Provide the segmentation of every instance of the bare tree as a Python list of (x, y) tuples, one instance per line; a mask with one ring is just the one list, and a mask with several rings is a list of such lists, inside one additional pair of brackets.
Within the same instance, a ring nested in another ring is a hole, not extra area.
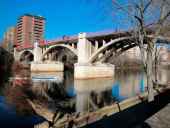
[[(132, 35), (135, 37), (137, 45), (139, 46), (143, 63), (147, 78), (148, 94), (148, 101), (152, 101), (154, 100), (153, 87), (153, 68), (154, 62), (153, 64), (154, 58), (154, 53), (156, 49), (156, 45), (155, 45), (159, 38), (161, 33), (162, 29), (164, 29), (166, 23), (170, 15), (170, 8), (169, 10), (170, 4), (170, 0), (127, 0), (124, 4), (121, 0), (121, 4), (118, 0), (113, 0), (113, 6), (125, 13), (129, 19), (130, 23), (131, 21), (131, 26), (133, 29), (134, 34)], [(151, 38), (148, 38), (148, 29), (149, 25), (153, 25), (150, 27), (153, 29)], [(147, 55), (145, 56), (145, 51)], [(147, 45), (144, 44), (146, 43)]]

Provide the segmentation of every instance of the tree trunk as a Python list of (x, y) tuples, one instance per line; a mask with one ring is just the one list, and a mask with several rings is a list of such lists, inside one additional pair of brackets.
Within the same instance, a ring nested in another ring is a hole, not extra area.
[(147, 66), (145, 56), (145, 50), (143, 45), (141, 48), (140, 46), (141, 59), (142, 59), (143, 67), (144, 70), (146, 74), (147, 73), (146, 68), (146, 64)]
[(152, 42), (150, 43), (148, 43), (147, 50), (147, 80), (148, 94), (148, 102), (150, 102), (154, 100), (154, 96), (153, 83), (152, 79), (153, 71), (153, 67), (152, 69), (153, 60), (152, 62), (153, 58), (152, 59), (153, 55), (153, 46), (154, 46)]
[[(145, 73), (147, 73), (146, 68), (147, 63), (146, 65), (145, 51), (144, 40), (145, 34), (144, 29), (141, 29), (139, 32), (139, 46), (141, 55), (141, 59), (143, 64), (143, 66)], [(142, 31), (142, 32), (141, 33), (141, 31)]]
[(159, 86), (158, 85), (158, 80), (157, 75), (158, 69), (157, 71), (158, 66), (157, 68), (158, 64), (158, 51), (156, 45), (155, 48), (155, 53), (154, 51), (155, 55), (155, 66), (154, 64), (155, 68), (155, 87)]

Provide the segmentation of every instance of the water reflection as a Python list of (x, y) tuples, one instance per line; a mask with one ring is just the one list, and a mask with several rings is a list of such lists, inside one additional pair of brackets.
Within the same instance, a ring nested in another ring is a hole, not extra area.
[(5, 99), (6, 97), (6, 102), (12, 106), (15, 107), (17, 113), (21, 115), (32, 115), (33, 113), (33, 111), (31, 107), (28, 103), (26, 99), (28, 98), (27, 94), (26, 90), (27, 92), (27, 87), (17, 86), (8, 86), (4, 91)]
[(146, 77), (145, 77), (143, 72), (139, 70), (135, 70), (137, 71), (122, 71), (117, 73), (115, 77), (116, 81), (115, 85), (119, 87), (117, 87), (118, 89), (116, 90), (120, 90), (117, 92), (119, 92), (118, 96), (122, 96), (119, 98), (122, 99), (123, 97), (123, 99), (137, 95), (139, 93), (143, 92), (145, 90), (146, 86)]
[(31, 91), (36, 98), (37, 96), (37, 99), (41, 99), (41, 98), (45, 100), (46, 99), (47, 101), (51, 101), (57, 98), (61, 98), (62, 100), (62, 97), (66, 97), (65, 87), (64, 89), (63, 84), (63, 72), (50, 73), (46, 72), (41, 72), (43, 73), (32, 73), (31, 76), (32, 82), (32, 86), (30, 88)]
[(170, 70), (168, 69), (159, 69), (157, 74), (158, 82), (158, 83), (163, 84), (165, 84), (170, 83)]
[[(11, 109), (15, 109), (17, 114), (27, 116), (34, 116), (36, 112), (36, 114), (41, 116), (47, 120), (52, 121), (55, 115), (60, 114), (60, 119), (68, 114), (83, 113), (88, 112), (95, 111), (103, 107), (123, 100), (136, 95), (142, 92), (146, 91), (146, 77), (142, 71), (138, 70), (131, 70), (123, 71), (117, 70), (114, 78), (109, 78), (82, 80), (74, 80), (74, 76), (72, 71), (68, 71), (64, 73), (61, 72), (57, 73), (31, 73), (31, 75), (26, 75), (23, 80), (21, 75), (16, 75), (7, 86), (3, 90), (3, 94), (5, 98), (5, 102), (8, 104), (5, 108), (9, 108), (7, 106)], [(170, 72), (169, 70), (159, 70), (158, 74), (158, 82), (165, 84), (170, 82), (169, 80)], [(0, 103), (0, 107), (2, 106)], [(1, 97), (0, 102), (1, 104)]]
[[(34, 126), (34, 124), (40, 123), (40, 122), (44, 121), (44, 119), (35, 114), (35, 113), (31, 106), (27, 101), (28, 98), (29, 100), (29, 95), (28, 97), (27, 92), (30, 86), (30, 82), (26, 81), (28, 80), (23, 80), (19, 79), (15, 81), (14, 78), (10, 83), (6, 84), (2, 91), (3, 93), (0, 97), (0, 123), (1, 127), (9, 128), (14, 127), (21, 127), (30, 128)], [(11, 123), (8, 123), (9, 122)]]
[(42, 73), (36, 72), (31, 72), (31, 77), (32, 81), (37, 82), (41, 82), (42, 81), (46, 82), (51, 81), (49, 82), (54, 81), (56, 83), (62, 83), (64, 78), (64, 73), (62, 72), (40, 72)]
[(114, 81), (114, 79), (110, 79), (106, 78), (104, 79), (99, 79), (81, 80), (76, 80), (74, 85), (77, 93), (76, 98), (76, 112), (80, 112), (93, 111), (106, 105), (110, 104), (112, 101), (112, 99), (110, 93), (111, 88)]
[[(66, 72), (62, 75), (53, 74), (47, 75), (52, 77), (55, 76), (60, 77), (58, 76), (63, 77), (63, 81), (59, 81), (57, 78), (56, 81), (52, 80), (50, 81), (49, 79), (42, 81), (33, 81), (31, 88), (32, 93), (33, 93), (37, 100), (44, 99), (43, 102), (48, 102), (45, 104), (51, 104), (52, 107), (49, 109), (55, 108), (54, 112), (58, 106), (57, 111), (64, 111), (64, 113), (70, 113), (89, 112), (94, 111), (105, 106), (112, 104), (115, 102), (119, 102), (130, 97), (132, 97), (136, 95), (145, 91), (146, 91), (146, 77), (142, 71), (138, 70), (125, 71), (121, 71), (117, 70), (114, 78), (109, 78), (82, 80), (74, 80), (73, 76), (73, 72)], [(162, 77), (159, 77), (159, 82), (169, 82), (165, 79), (168, 74), (167, 70), (160, 70), (158, 74), (159, 75), (161, 74)], [(39, 73), (38, 75), (42, 77), (45, 75)]]
[(59, 112), (64, 114), (68, 113), (72, 113), (76, 110), (74, 110), (74, 106), (75, 102), (73, 96), (74, 98), (74, 88), (70, 88), (73, 86), (69, 86), (66, 84), (70, 83), (69, 84), (73, 85), (71, 81), (72, 79), (68, 79), (68, 78), (70, 74), (70, 72), (66, 75), (59, 73), (55, 73), (51, 74), (47, 73), (39, 73), (37, 74), (35, 73), (31, 75), (32, 81), (32, 85), (31, 85), (29, 90), (32, 98), (29, 102), (34, 109), (37, 113), (45, 118), (50, 121), (52, 121), (55, 114)]
[(116, 83), (112, 86), (112, 95), (115, 99), (117, 101), (121, 101), (125, 99), (125, 97), (121, 96), (120, 93), (120, 84), (118, 82)]

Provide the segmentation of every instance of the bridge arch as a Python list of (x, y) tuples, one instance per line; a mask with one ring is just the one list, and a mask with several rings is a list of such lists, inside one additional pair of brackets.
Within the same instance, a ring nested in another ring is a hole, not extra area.
[[(105, 46), (100, 47), (97, 51), (93, 53), (91, 57), (90, 57), (88, 62), (91, 63), (93, 63), (97, 58), (100, 53), (102, 53), (107, 50), (113, 46), (115, 52), (119, 54), (123, 53), (122, 52), (127, 50), (131, 48), (136, 46), (137, 44), (135, 43), (135, 39), (132, 37), (122, 37), (112, 40), (104, 45)], [(120, 51), (117, 51), (118, 50)]]
[(43, 59), (44, 58), (46, 54), (48, 54), (51, 50), (56, 48), (59, 47), (65, 48), (69, 50), (75, 55), (77, 56), (78, 54), (76, 49), (68, 45), (62, 44), (55, 44), (57, 45), (53, 45), (48, 48), (43, 54), (41, 58), (42, 61)]
[(34, 56), (33, 51), (28, 49), (29, 50), (26, 50), (22, 51), (19, 55), (19, 60), (22, 61), (24, 60), (29, 61), (33, 61)]

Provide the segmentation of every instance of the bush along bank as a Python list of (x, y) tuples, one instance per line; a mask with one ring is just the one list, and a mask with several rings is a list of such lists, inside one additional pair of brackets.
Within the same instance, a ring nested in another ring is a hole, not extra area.
[(0, 76), (1, 80), (0, 78), (0, 83), (2, 83), (8, 80), (9, 77), (12, 73), (12, 67), (14, 60), (14, 58), (12, 54), (11, 54), (7, 51), (1, 47), (0, 48)]

